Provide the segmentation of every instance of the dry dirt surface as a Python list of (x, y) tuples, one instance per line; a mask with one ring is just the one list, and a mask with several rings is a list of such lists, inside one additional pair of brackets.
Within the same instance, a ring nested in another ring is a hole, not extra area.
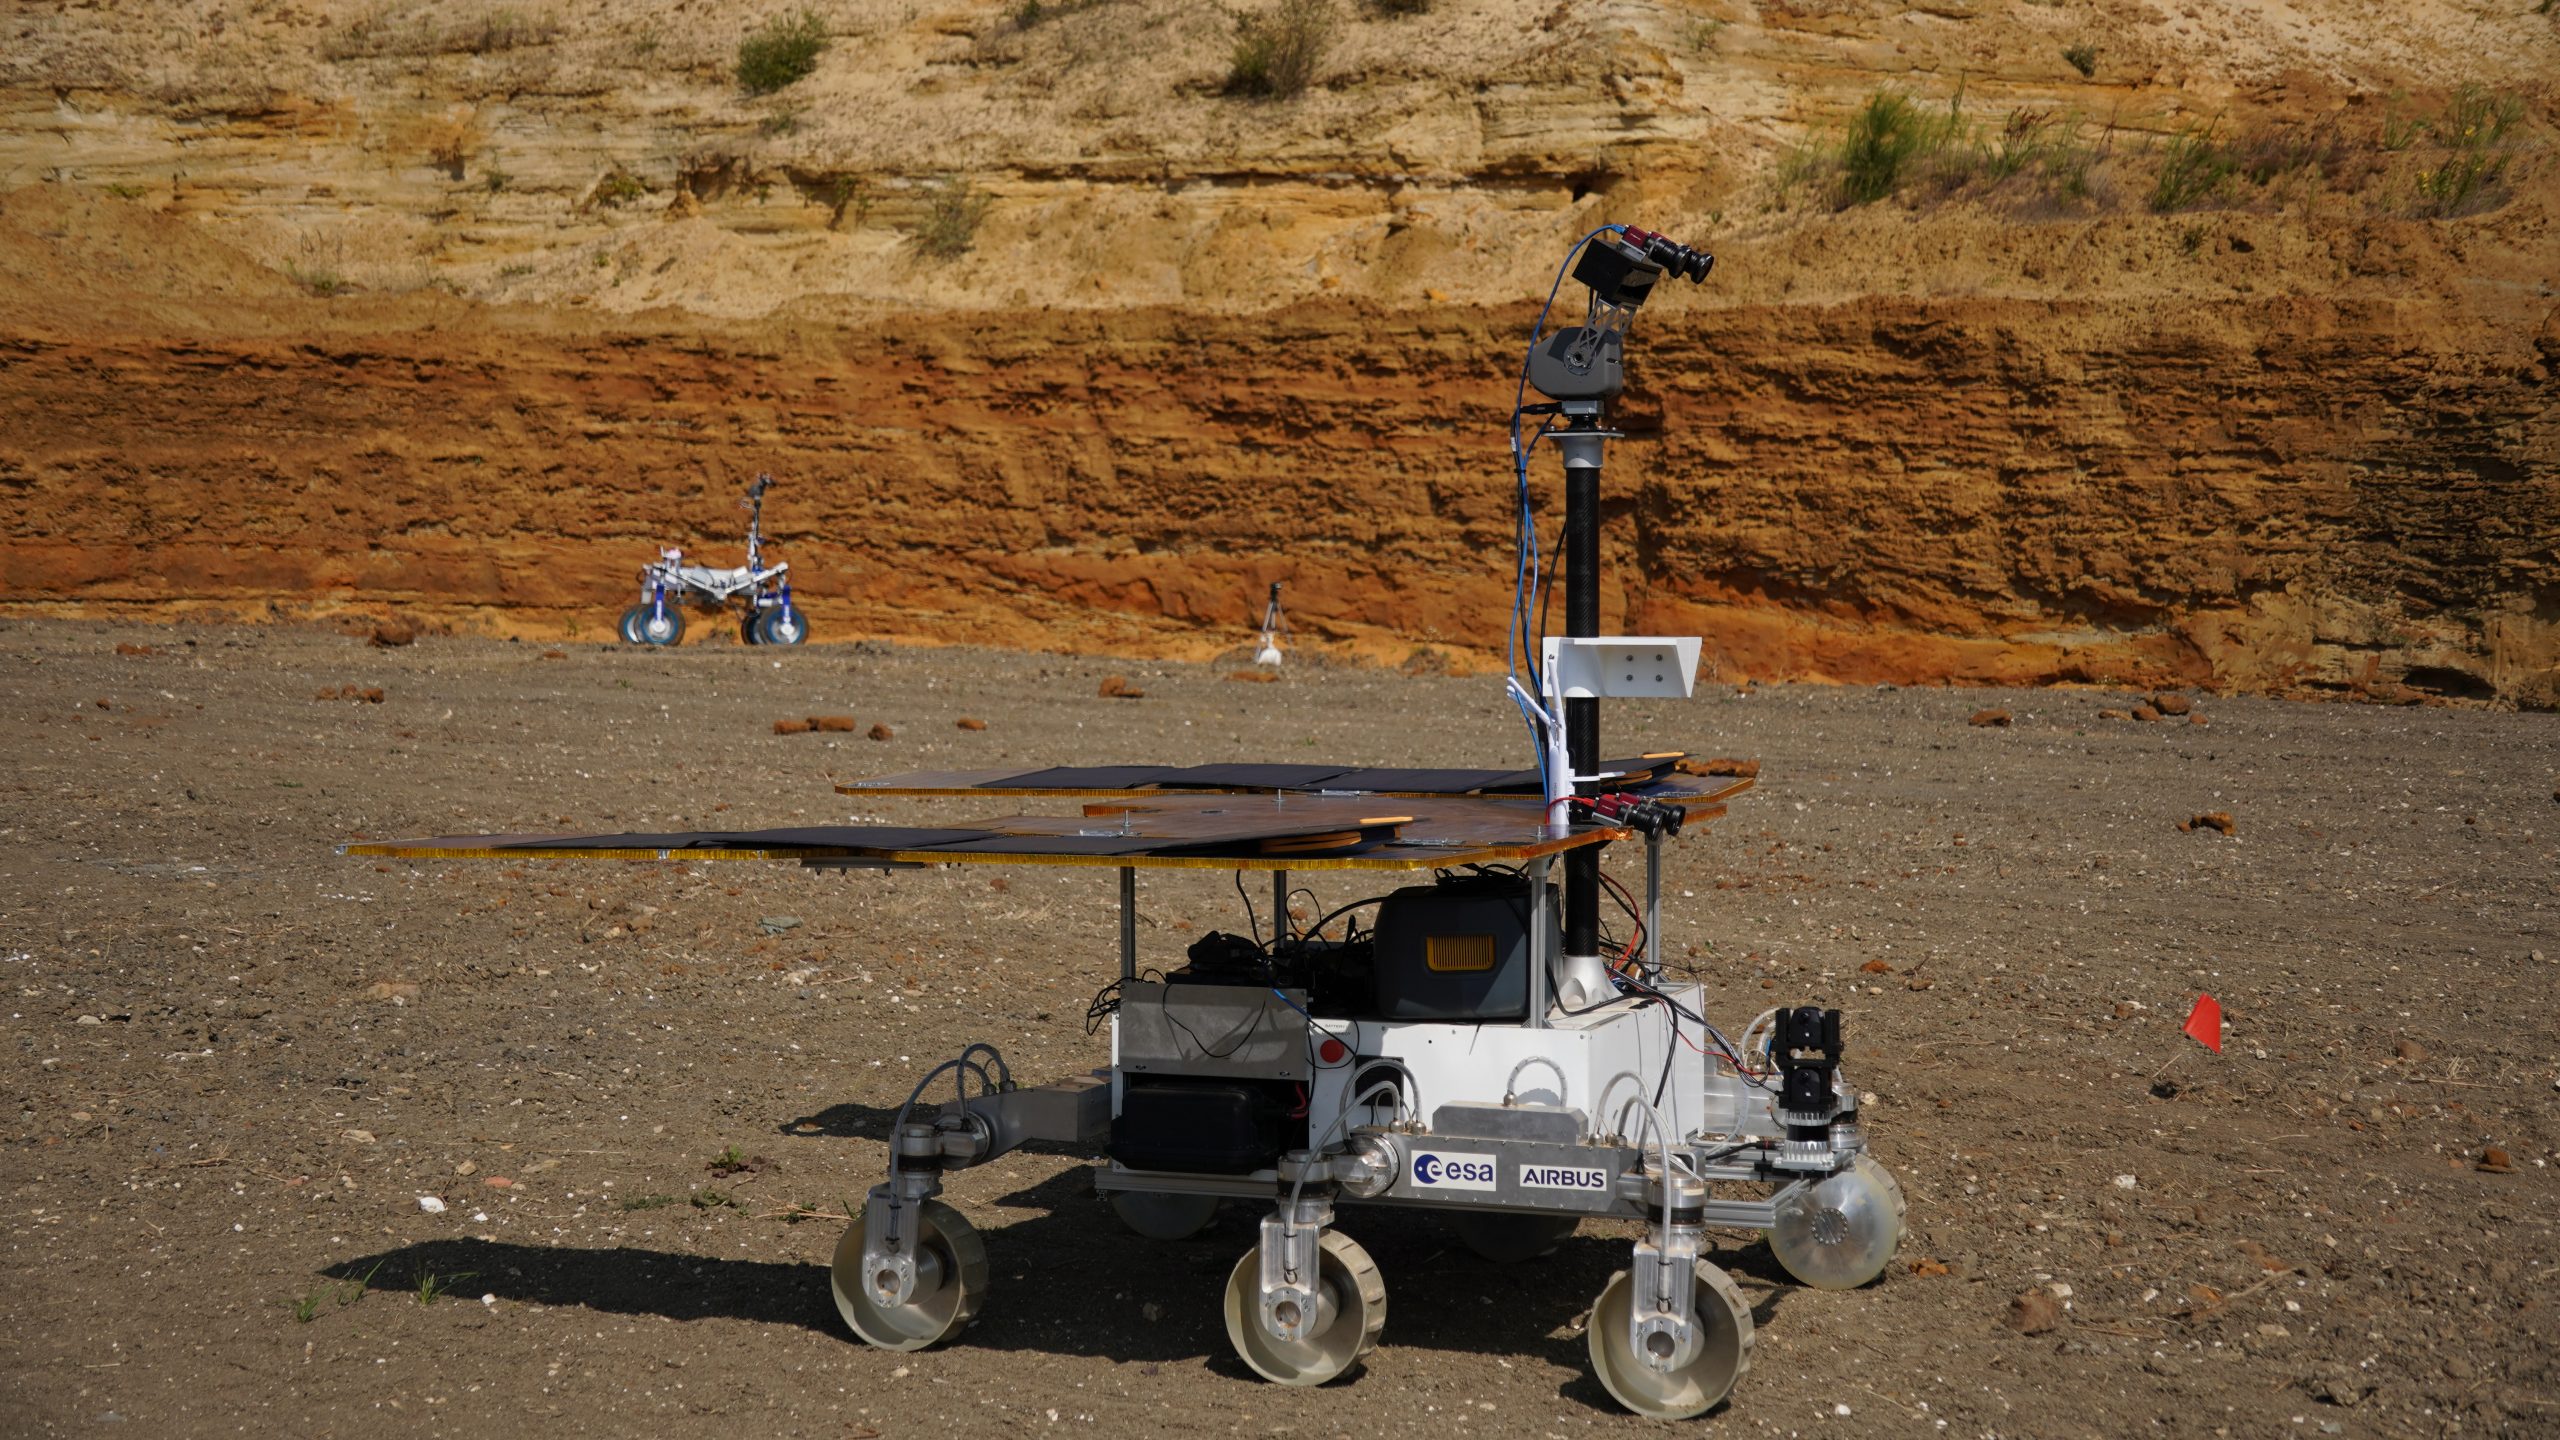
[[(1092, 1195), (1082, 1156), (1033, 1151), (954, 1177), (948, 1197), (987, 1235), (994, 1284), (981, 1319), (945, 1349), (893, 1356), (851, 1342), (831, 1308), (824, 1265), (914, 1075), (973, 1040), (993, 1041), (1032, 1079), (1101, 1064), (1083, 1007), (1112, 969), (1109, 872), (960, 870), (832, 876), (758, 863), (378, 863), (334, 854), (341, 839), (466, 831), (818, 822), (847, 816), (828, 779), (928, 764), (1316, 757), (1383, 764), (1498, 762), (1519, 744), (1489, 681), (1299, 667), (1271, 686), (1230, 683), (1221, 668), (876, 646), (658, 651), (437, 638), (379, 650), (316, 629), (145, 628), (22, 620), (0, 626), (0, 957), (9, 1103), (0, 1146), (0, 1429), (12, 1434), (730, 1434), (827, 1437), (1041, 1434), (1571, 1435), (1638, 1431), (1588, 1376), (1581, 1325), (1630, 1234), (1593, 1224), (1548, 1259), (1506, 1272), (1471, 1257), (1424, 1216), (1348, 1213), (1392, 1297), (1384, 1346), (1346, 1383), (1298, 1392), (1251, 1380), (1224, 1340), (1217, 1297), (1256, 1217), (1234, 1206), (1199, 1240), (1159, 1245), (1127, 1236)], [(1669, 954), (1699, 969), (1726, 1026), (1780, 1000), (1843, 1005), (1876, 1142), (1910, 1194), (1912, 1231), (1886, 1279), (1851, 1294), (1797, 1289), (1751, 1236), (1715, 1237), (1761, 1326), (1752, 1373), (1697, 1433), (2004, 1436), (2549, 1434), (2560, 1419), (2552, 1225), (2560, 826), (2552, 716), (2189, 697), (2192, 713), (2141, 723), (2118, 693), (1713, 686), (1685, 706), (1619, 706), (1612, 734), (1765, 762), (1758, 789), (1672, 850)], [(1243, 919), (1224, 875), (1148, 882), (1141, 947), (1158, 956)], [(2218, 1058), (2178, 1033), (2200, 991), (2227, 1007)], [(816, 712), (894, 732), (774, 735), (772, 721)], [(1146, 698), (1097, 696), (1114, 672)], [(2010, 726), (1967, 725), (1996, 700)]]

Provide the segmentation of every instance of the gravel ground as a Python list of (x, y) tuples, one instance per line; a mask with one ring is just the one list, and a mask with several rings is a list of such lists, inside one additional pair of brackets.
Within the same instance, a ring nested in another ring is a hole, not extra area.
[[(1475, 1259), (1423, 1215), (1349, 1212), (1391, 1295), (1385, 1345), (1345, 1383), (1299, 1392), (1255, 1382), (1225, 1344), (1217, 1297), (1256, 1217), (1232, 1205), (1202, 1238), (1157, 1246), (1121, 1231), (1067, 1152), (1035, 1150), (954, 1177), (948, 1196), (986, 1232), (995, 1278), (981, 1320), (945, 1349), (891, 1356), (850, 1341), (825, 1288), (841, 1210), (880, 1174), (886, 1119), (924, 1066), (985, 1038), (1034, 1079), (1101, 1064), (1082, 1009), (1113, 964), (1110, 872), (957, 870), (832, 876), (758, 864), (383, 862), (337, 856), (337, 840), (461, 831), (815, 823), (848, 815), (829, 779), (928, 765), (1295, 758), (1382, 764), (1518, 762), (1518, 733), (1488, 681), (1296, 667), (1277, 685), (1235, 684), (1219, 669), (963, 650), (544, 647), (448, 638), (377, 649), (326, 631), (0, 624), (0, 971), (11, 1096), (0, 1134), (0, 1429), (12, 1433), (683, 1433), (850, 1437), (964, 1432), (1565, 1435), (1636, 1430), (1588, 1375), (1580, 1326), (1632, 1231), (1593, 1223), (1548, 1259), (1507, 1271)], [(1850, 1294), (1791, 1287), (1756, 1238), (1716, 1237), (1761, 1326), (1752, 1373), (1700, 1432), (2005, 1436), (2551, 1434), (2560, 1423), (2551, 1206), (2560, 1062), (2560, 718), (2435, 708), (2358, 708), (2192, 697), (2205, 722), (2101, 719), (2130, 699), (2101, 693), (1710, 687), (1686, 705), (1619, 704), (1605, 723), (1620, 738), (1764, 761), (1760, 786), (1672, 849), (1669, 950), (1702, 966), (1723, 1024), (1782, 1000), (1841, 1004), (1876, 1143), (1910, 1194), (1913, 1226), (1887, 1279)], [(1242, 917), (1225, 875), (1151, 879), (1141, 946), (1162, 956)], [(2221, 1056), (2178, 1033), (2199, 992), (2226, 1007)], [(772, 734), (775, 718), (841, 713), (895, 733)], [(988, 814), (953, 802), (870, 801), (891, 820)], [(1145, 698), (1098, 696), (1115, 671)]]

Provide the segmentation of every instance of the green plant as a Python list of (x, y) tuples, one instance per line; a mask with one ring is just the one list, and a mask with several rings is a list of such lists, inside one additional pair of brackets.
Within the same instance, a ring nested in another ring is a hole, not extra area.
[(562, 27), (548, 14), (529, 18), (514, 9), (502, 7), (490, 11), (476, 21), (467, 21), (449, 35), (444, 49), (483, 54), (550, 42), (558, 37)]
[(2063, 58), (2075, 69), (2085, 77), (2093, 77), (2099, 52), (2098, 47), (2084, 41), (2066, 47), (2062, 52)]
[(1725, 20), (1701, 17), (1689, 20), (1680, 27), (1677, 37), (1688, 50), (1703, 54), (1717, 50), (1721, 33), (1727, 24)]
[(649, 195), (649, 187), (637, 177), (625, 171), (616, 170), (599, 181), (592, 194), (598, 203), (617, 208)]
[(118, 199), (131, 200), (140, 198), (145, 192), (142, 187), (118, 182), (112, 182), (106, 186), (108, 193)]
[(287, 261), (283, 268), (287, 275), (314, 295), (326, 298), (345, 292), (351, 287), (343, 277), (330, 270), (307, 267)]
[(2513, 157), (2506, 143), (2508, 135), (2523, 118), (2523, 106), (2519, 96), (2494, 94), (2477, 84), (2464, 84), (2429, 127), (2447, 152), (2441, 162), (2422, 171), (2418, 179), (2421, 212), (2441, 217), (2458, 214), (2485, 197), (2504, 178)]
[(511, 263), (501, 267), (497, 273), (499, 278), (503, 280), (512, 279), (533, 273), (535, 267), (529, 263)]
[(795, 104), (780, 108), (764, 117), (759, 123), (760, 133), (766, 136), (779, 136), (794, 133), (800, 128), (805, 113), (805, 107)]
[(818, 58), (828, 47), (829, 41), (823, 22), (813, 13), (805, 10), (793, 16), (778, 17), (740, 43), (736, 68), (737, 83), (748, 95), (767, 95), (793, 85), (815, 71)]
[(2205, 225), (2198, 223), (2186, 226), (2180, 233), (2179, 242), (2182, 252), (2191, 256), (2200, 252), (2209, 233)]
[(1272, 11), (1240, 14), (1235, 18), (1236, 33), (1230, 54), (1230, 69), (1225, 88), (1228, 93), (1260, 98), (1286, 99), (1301, 95), (1312, 83), (1333, 38), (1336, 21), (1332, 0), (1282, 0)]
[(2217, 121), (2200, 129), (2185, 127), (2167, 142), (2148, 206), (2156, 213), (2167, 213), (2200, 204), (2221, 192), (2239, 166), (2230, 149), (2214, 138)]
[(733, 1174), (752, 1168), (752, 1162), (733, 1144), (726, 1147), (707, 1164), (712, 1173), (723, 1175)]
[(689, 1198), (689, 1202), (695, 1209), (708, 1209), (737, 1206), (737, 1201), (725, 1192), (709, 1188), (694, 1191)]
[(1944, 117), (1928, 115), (1902, 91), (1877, 91), (1852, 118), (1837, 155), (1839, 197), (1844, 206), (1870, 203), (1892, 194), (1906, 178), (1906, 170), (1916, 160), (1938, 154), (1961, 133), (1961, 91), (1952, 99)]
[(295, 1323), (309, 1323), (317, 1317), (322, 1302), (326, 1295), (325, 1291), (315, 1291), (302, 1297), (282, 1302)]
[(1435, 0), (1364, 0), (1366, 8), (1378, 15), (1393, 18), (1414, 16), (1429, 13)]
[(974, 237), (993, 200), (965, 181), (948, 176), (928, 188), (925, 215), (911, 228), (910, 239), (918, 253), (930, 258), (950, 260), (966, 252), (974, 242)]
[(370, 1287), (372, 1281), (387, 1262), (379, 1261), (362, 1276), (344, 1281), (333, 1290), (332, 1297), (337, 1307), (344, 1308), (360, 1300)]
[(619, 1208), (626, 1212), (642, 1211), (666, 1207), (675, 1203), (675, 1197), (661, 1194), (651, 1194), (638, 1196), (625, 1196), (619, 1202)]
[(414, 1287), (415, 1298), (420, 1305), (429, 1305), (452, 1288), (476, 1277), (476, 1272), (456, 1272), (441, 1275), (433, 1269), (423, 1269), (418, 1272)]
[(494, 194), (504, 191), (511, 182), (513, 177), (502, 169), (494, 157), (484, 170), (482, 180), (483, 186), (488, 193)]

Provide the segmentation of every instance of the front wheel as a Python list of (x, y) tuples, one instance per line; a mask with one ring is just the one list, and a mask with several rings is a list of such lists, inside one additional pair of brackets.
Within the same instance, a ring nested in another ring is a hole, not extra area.
[(1884, 1271), (1899, 1245), (1907, 1206), (1897, 1182), (1881, 1164), (1861, 1153), (1846, 1167), (1817, 1182), (1799, 1182), (1779, 1198), (1768, 1237), (1771, 1250), (1786, 1270), (1800, 1282), (1819, 1289), (1845, 1290), (1868, 1284)]
[(877, 1349), (915, 1351), (948, 1339), (967, 1326), (983, 1303), (990, 1278), (985, 1243), (971, 1224), (948, 1204), (930, 1198), (917, 1207), (908, 1222), (919, 1227), (914, 1239), (916, 1268), (914, 1288), (904, 1303), (884, 1304), (871, 1277), (863, 1275), (864, 1223), (857, 1219), (839, 1242), (831, 1271), (832, 1291), (840, 1314), (860, 1338)]
[(681, 610), (672, 605), (659, 604), (640, 608), (636, 629), (640, 642), (651, 646), (670, 647), (680, 643), (686, 625)]
[(799, 645), (807, 639), (807, 627), (801, 612), (791, 605), (764, 612), (757, 620), (754, 626), (757, 643), (777, 645)]

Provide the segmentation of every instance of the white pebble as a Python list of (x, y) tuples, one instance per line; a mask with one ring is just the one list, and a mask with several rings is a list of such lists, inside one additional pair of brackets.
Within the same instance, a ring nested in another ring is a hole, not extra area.
[(2128, 1190), (2136, 1189), (2137, 1183), (2137, 1177), (2132, 1174), (2119, 1174), (2113, 1177), (2113, 1184), (2118, 1188)]
[(440, 1214), (446, 1212), (447, 1206), (440, 1198), (430, 1195), (417, 1196), (418, 1207), (424, 1212), (430, 1214)]

